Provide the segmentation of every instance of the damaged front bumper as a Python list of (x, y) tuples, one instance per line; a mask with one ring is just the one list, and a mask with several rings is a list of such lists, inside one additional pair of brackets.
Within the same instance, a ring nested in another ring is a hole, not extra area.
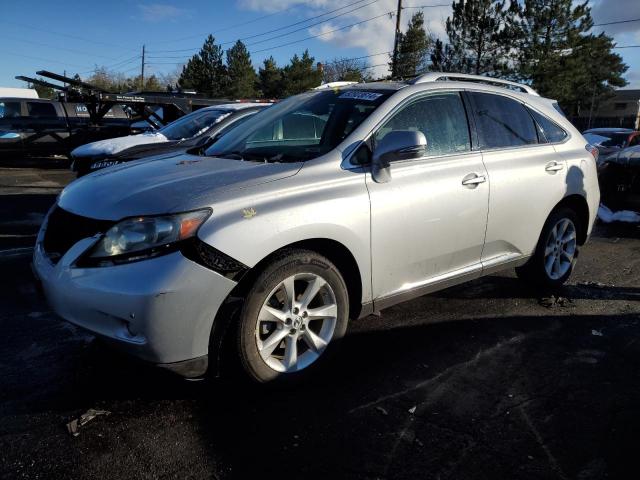
[(78, 268), (74, 266), (75, 260), (94, 243), (94, 239), (85, 239), (78, 242), (54, 265), (48, 257), (38, 241), (34, 252), (33, 267), (47, 299), (55, 313), (66, 320), (104, 338), (111, 344), (141, 359), (169, 369), (188, 377), (200, 376), (206, 370), (210, 336), (214, 319), (218, 310), (237, 283), (186, 258), (179, 252), (131, 263), (108, 267)]

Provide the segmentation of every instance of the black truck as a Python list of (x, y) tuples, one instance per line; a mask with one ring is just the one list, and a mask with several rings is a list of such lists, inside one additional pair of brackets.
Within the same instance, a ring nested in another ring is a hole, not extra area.
[(6, 156), (43, 155), (67, 155), (78, 146), (96, 141), (138, 133), (132, 126), (137, 121), (144, 120), (155, 129), (163, 126), (186, 114), (204, 107), (230, 102), (224, 99), (209, 99), (185, 92), (147, 92), (111, 93), (78, 79), (42, 70), (36, 74), (59, 82), (63, 85), (36, 78), (17, 76), (19, 80), (51, 88), (58, 92), (58, 100), (0, 97), (0, 159)]
[(91, 121), (87, 105), (82, 103), (73, 103), (42, 99), (24, 98), (10, 98), (0, 98), (0, 157), (9, 154), (14, 156), (33, 155), (68, 155), (73, 148), (89, 142), (129, 134), (131, 120), (121, 105), (113, 105), (104, 115), (99, 125), (95, 125)]

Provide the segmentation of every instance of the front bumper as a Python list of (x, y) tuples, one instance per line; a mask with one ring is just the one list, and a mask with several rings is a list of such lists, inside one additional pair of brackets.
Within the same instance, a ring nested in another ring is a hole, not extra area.
[(45, 254), (39, 240), (34, 251), (33, 266), (47, 299), (55, 313), (66, 320), (106, 339), (109, 343), (143, 360), (171, 368), (170, 364), (184, 363), (207, 355), (213, 322), (219, 308), (237, 283), (186, 258), (179, 252), (136, 262), (109, 267), (89, 268), (75, 268), (72, 263), (96, 241), (90, 238), (78, 242), (54, 265)]

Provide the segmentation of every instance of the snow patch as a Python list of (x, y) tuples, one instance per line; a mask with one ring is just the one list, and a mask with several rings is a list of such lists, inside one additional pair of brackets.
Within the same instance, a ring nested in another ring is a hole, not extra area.
[(628, 210), (623, 210), (615, 212), (611, 211), (609, 208), (602, 204), (601, 204), (598, 210), (598, 218), (605, 223), (609, 223), (617, 221), (619, 222), (636, 223), (640, 223), (640, 213)]
[(93, 142), (76, 148), (70, 153), (74, 158), (81, 157), (91, 157), (103, 155), (112, 155), (134, 146), (146, 144), (159, 143), (167, 142), (168, 140), (166, 136), (158, 132), (155, 132), (114, 138)]

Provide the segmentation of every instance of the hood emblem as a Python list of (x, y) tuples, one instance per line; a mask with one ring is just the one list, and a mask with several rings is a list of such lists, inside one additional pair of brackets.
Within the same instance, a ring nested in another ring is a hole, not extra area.
[(253, 208), (246, 208), (242, 210), (242, 212), (243, 218), (248, 219), (250, 219), (254, 217), (257, 213), (255, 209)]

